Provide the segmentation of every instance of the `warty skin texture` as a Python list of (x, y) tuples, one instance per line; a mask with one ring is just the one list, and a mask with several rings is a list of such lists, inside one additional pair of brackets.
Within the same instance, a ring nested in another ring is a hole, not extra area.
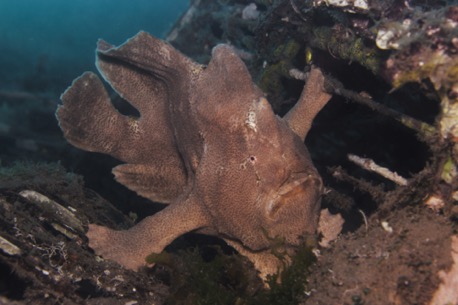
[(129, 230), (116, 231), (94, 224), (89, 225), (88, 237), (90, 246), (97, 254), (135, 270), (146, 264), (145, 259), (148, 254), (160, 252), (178, 236), (191, 231), (214, 235), (222, 238), (253, 262), (263, 277), (278, 271), (282, 264), (271, 254), (272, 238), (284, 239), (284, 251), (292, 253), (303, 237), (316, 231), (319, 214), (322, 183), (303, 142), (313, 119), (331, 96), (322, 90), (324, 78), (319, 69), (312, 69), (299, 102), (283, 119), (275, 115), (260, 89), (254, 84), (246, 67), (229, 45), (219, 45), (213, 49), (211, 62), (206, 67), (192, 61), (164, 42), (141, 31), (121, 46), (115, 47), (99, 40), (97, 52), (97, 67), (104, 78), (116, 92), (139, 111), (141, 117), (135, 118), (122, 115), (113, 107), (100, 79), (93, 73), (87, 72), (75, 80), (62, 96), (62, 103), (55, 112), (67, 141), (80, 149), (108, 154), (126, 163), (112, 169), (117, 181), (150, 200), (169, 204), (164, 210), (146, 218)]

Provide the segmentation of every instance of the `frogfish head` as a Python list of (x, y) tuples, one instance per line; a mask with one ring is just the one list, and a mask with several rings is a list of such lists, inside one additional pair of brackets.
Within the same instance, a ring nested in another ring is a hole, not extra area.
[(287, 127), (283, 126), (282, 122), (278, 121), (276, 132), (270, 132), (269, 141), (258, 141), (266, 146), (259, 145), (256, 154), (257, 159), (254, 165), (254, 169), (260, 182), (256, 201), (258, 224), (261, 228), (260, 230), (264, 236), (264, 246), (270, 242), (272, 238), (284, 241), (285, 245), (298, 246), (306, 236), (315, 234), (318, 224), (323, 186), (322, 179), (313, 164), (309, 153), (302, 140)]

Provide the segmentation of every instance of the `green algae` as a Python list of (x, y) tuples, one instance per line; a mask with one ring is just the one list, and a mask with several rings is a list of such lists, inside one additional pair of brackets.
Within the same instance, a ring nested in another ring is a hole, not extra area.
[(449, 88), (458, 82), (458, 56), (450, 57), (441, 51), (433, 51), (428, 49), (411, 56), (410, 59), (412, 62), (409, 66), (402, 69), (397, 67), (396, 72), (393, 76), (392, 84), (395, 89), (409, 82), (419, 82), (425, 79), (430, 79), (437, 91), (441, 88)]
[(312, 36), (310, 40), (311, 46), (328, 52), (332, 55), (341, 59), (351, 62), (356, 62), (363, 66), (376, 75), (379, 71), (382, 63), (383, 53), (374, 46), (366, 46), (364, 39), (348, 33), (349, 34), (340, 33), (329, 27), (317, 27), (312, 30)]
[(175, 254), (168, 253), (149, 256), (149, 263), (164, 264), (170, 273), (170, 295), (166, 304), (194, 305), (199, 304), (203, 305), (226, 304), (249, 305), (291, 305), (298, 304), (305, 296), (306, 281), (309, 267), (316, 260), (310, 246), (302, 245), (290, 260), (290, 263), (286, 265), (284, 270), (277, 274), (269, 276), (265, 284), (259, 279), (253, 266), (243, 257), (237, 254), (225, 254), (219, 246), (212, 247), (216, 254), (212, 259), (204, 259), (201, 253), (203, 249), (182, 250)]
[(301, 45), (292, 38), (285, 43), (278, 46), (273, 50), (270, 61), (272, 63), (266, 65), (261, 74), (259, 84), (260, 88), (270, 96), (275, 96), (280, 95), (283, 90), (282, 78), (289, 78), (289, 70), (294, 67), (294, 61), (300, 51)]

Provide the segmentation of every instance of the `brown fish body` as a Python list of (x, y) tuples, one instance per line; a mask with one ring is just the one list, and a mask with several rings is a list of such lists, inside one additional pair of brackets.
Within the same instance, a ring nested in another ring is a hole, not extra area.
[[(195, 63), (165, 43), (142, 32), (118, 48), (99, 41), (97, 66), (107, 82), (140, 112), (140, 118), (126, 117), (115, 110), (99, 78), (91, 73), (82, 74), (62, 96), (63, 105), (59, 106), (57, 113), (60, 125), (68, 141), (81, 149), (109, 154), (126, 163), (113, 169), (117, 181), (145, 197), (157, 202), (170, 203), (163, 211), (147, 218), (127, 231), (115, 231), (92, 224), (88, 233), (90, 245), (97, 253), (133, 269), (145, 264), (144, 258), (152, 252), (159, 252), (179, 235), (195, 230), (223, 238), (251, 260), (263, 275), (277, 271), (278, 263), (269, 250), (273, 238), (280, 237), (284, 239), (286, 248), (296, 246), (305, 234), (314, 234), (318, 221), (322, 183), (303, 142), (314, 117), (331, 96), (322, 91), (323, 76), (319, 70), (312, 70), (299, 104), (283, 119), (276, 116), (262, 93), (253, 82), (244, 64), (229, 46), (221, 45), (214, 48), (211, 60), (207, 67)], [(308, 102), (307, 113), (302, 116), (293, 112), (302, 111)]]

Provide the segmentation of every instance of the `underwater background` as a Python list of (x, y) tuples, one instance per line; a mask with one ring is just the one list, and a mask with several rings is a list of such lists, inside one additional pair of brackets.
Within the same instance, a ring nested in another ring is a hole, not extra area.
[(72, 80), (86, 70), (94, 70), (94, 53), (97, 40), (101, 38), (113, 44), (118, 45), (142, 29), (162, 39), (178, 18), (188, 6), (190, 0), (136, 0), (132, 1), (122, 0), (85, 0), (71, 1), (49, 0), (17, 0), (13, 1), (1, 0), (0, 8), (0, 90), (15, 90), (31, 89), (35, 91), (52, 91), (59, 93), (69, 86)]

